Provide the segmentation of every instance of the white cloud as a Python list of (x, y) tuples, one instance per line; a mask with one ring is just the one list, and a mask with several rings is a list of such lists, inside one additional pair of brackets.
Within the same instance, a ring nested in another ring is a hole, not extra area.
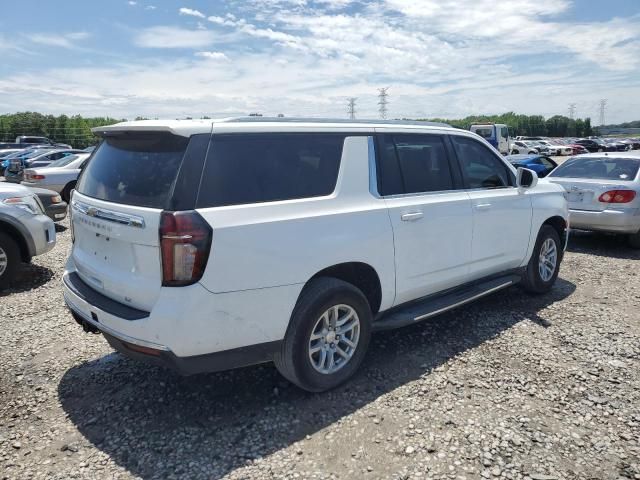
[(145, 10), (156, 10), (157, 7), (154, 5), (147, 5), (145, 8)]
[(66, 34), (65, 37), (70, 40), (84, 40), (90, 37), (89, 33), (85, 31), (77, 31), (79, 32), (74, 32)]
[(223, 52), (211, 51), (200, 51), (195, 53), (195, 56), (204, 58), (212, 60), (229, 60), (227, 56)]
[(137, 5), (138, 2), (133, 0), (129, 0), (128, 3), (128, 5), (133, 6)]
[(192, 16), (200, 18), (206, 18), (206, 16), (201, 12), (197, 10), (183, 7), (179, 9), (179, 14), (181, 15)]
[(26, 37), (32, 42), (41, 45), (71, 49), (73, 48), (77, 48), (74, 42), (87, 39), (91, 36), (88, 32), (82, 31), (77, 32), (63, 33), (64, 34), (54, 33), (39, 33), (27, 34)]
[(178, 27), (168, 26), (157, 26), (148, 28), (143, 30), (135, 36), (134, 41), (136, 46), (148, 48), (198, 48), (205, 47), (212, 44), (216, 37), (214, 33), (206, 30), (191, 30)]

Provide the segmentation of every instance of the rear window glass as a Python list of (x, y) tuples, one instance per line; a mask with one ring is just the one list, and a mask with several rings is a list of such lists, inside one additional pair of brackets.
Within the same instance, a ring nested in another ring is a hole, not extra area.
[(78, 159), (78, 155), (68, 155), (64, 157), (54, 161), (48, 165), (50, 166), (48, 167), (55, 167), (57, 168), (65, 166)]
[(608, 158), (604, 157), (600, 158), (583, 158), (577, 157), (568, 160), (553, 171), (550, 176), (554, 177), (577, 178), (630, 181), (636, 179), (640, 165), (640, 160), (627, 158), (623, 159)]
[(177, 177), (178, 171), (188, 143), (188, 138), (163, 133), (145, 134), (136, 133), (105, 138), (96, 151), (80, 177), (77, 189), (82, 194), (105, 201), (145, 207), (162, 208), (166, 205), (170, 191)]
[(207, 159), (197, 204), (199, 208), (255, 203), (322, 196), (331, 194), (335, 190), (345, 136), (341, 134), (317, 134), (240, 134), (214, 135)]

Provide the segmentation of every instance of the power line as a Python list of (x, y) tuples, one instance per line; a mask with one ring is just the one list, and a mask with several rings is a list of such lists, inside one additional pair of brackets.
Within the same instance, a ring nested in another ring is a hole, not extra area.
[(572, 119), (576, 118), (575, 117), (576, 107), (576, 103), (570, 103), (568, 107), (569, 114), (569, 118)]
[(605, 113), (608, 100), (606, 99), (601, 99), (599, 103), (599, 124), (601, 125), (605, 125)]
[(351, 119), (355, 119), (356, 117), (356, 105), (357, 97), (351, 97), (349, 98), (348, 99), (348, 110), (349, 118)]
[(379, 95), (378, 93), (379, 102), (378, 100), (380, 119), (386, 119), (387, 117), (388, 110), (387, 106), (389, 102), (388, 101), (388, 91), (389, 87), (378, 88)]

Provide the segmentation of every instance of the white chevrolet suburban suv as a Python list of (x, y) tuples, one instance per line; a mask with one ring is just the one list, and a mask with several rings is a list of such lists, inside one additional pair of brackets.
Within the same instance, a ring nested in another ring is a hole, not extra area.
[(351, 376), (361, 364), (373, 331), (409, 325), (520, 282), (530, 292), (546, 293), (556, 280), (568, 234), (568, 210), (562, 187), (537, 181), (535, 172), (515, 169), (478, 135), (439, 124), (392, 122), (357, 122), (259, 118), (197, 121), (135, 121), (93, 129), (103, 139), (80, 176), (71, 201), (73, 248), (63, 277), (65, 302), (85, 331), (102, 332), (112, 347), (129, 356), (168, 366), (186, 375), (272, 361), (286, 378), (308, 391), (322, 391), (336, 386)]

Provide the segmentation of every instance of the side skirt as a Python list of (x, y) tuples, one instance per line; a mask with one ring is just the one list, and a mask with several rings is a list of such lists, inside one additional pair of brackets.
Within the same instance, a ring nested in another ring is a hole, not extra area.
[(520, 270), (507, 273), (498, 276), (494, 276), (439, 293), (402, 305), (393, 308), (378, 315), (373, 324), (374, 331), (388, 330), (402, 327), (416, 323), (453, 309), (520, 282), (522, 277)]

